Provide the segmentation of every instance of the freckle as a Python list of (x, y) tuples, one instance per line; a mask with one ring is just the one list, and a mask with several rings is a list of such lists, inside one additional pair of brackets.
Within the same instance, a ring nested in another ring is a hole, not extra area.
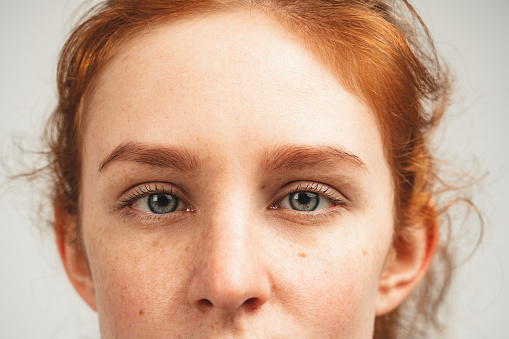
[(121, 295), (121, 300), (124, 301), (125, 301), (125, 296), (123, 295)]
[(299, 256), (303, 258), (307, 256), (306, 255), (305, 253), (298, 253)]
[(140, 316), (143, 316), (144, 315), (144, 311), (142, 310), (140, 310), (139, 313)]
[(367, 255), (368, 251), (367, 253), (367, 250), (363, 249), (362, 252), (364, 255)]
[(159, 239), (158, 241), (157, 239), (152, 242), (152, 247), (157, 247), (159, 244)]
[(118, 257), (115, 257), (115, 260), (118, 260)]

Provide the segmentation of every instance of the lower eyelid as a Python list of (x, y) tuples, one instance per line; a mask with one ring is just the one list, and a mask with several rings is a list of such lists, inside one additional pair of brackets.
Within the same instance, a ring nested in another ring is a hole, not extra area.
[(120, 218), (128, 222), (133, 222), (137, 224), (151, 226), (161, 224), (166, 225), (169, 221), (173, 224), (178, 222), (184, 219), (185, 215), (181, 213), (159, 214), (150, 214), (136, 211), (136, 210), (129, 209), (120, 211)]
[(276, 217), (283, 219), (292, 223), (304, 225), (311, 225), (315, 223), (320, 221), (324, 222), (333, 220), (337, 217), (342, 215), (342, 209), (336, 208), (327, 211), (322, 210), (314, 213), (312, 212), (302, 212), (294, 210), (284, 209), (280, 210)]

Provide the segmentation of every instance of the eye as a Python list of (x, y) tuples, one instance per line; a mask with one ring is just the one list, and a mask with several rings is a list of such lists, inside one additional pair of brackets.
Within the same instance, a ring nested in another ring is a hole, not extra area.
[(292, 182), (286, 185), (280, 190), (279, 199), (271, 205), (271, 208), (276, 209), (281, 209), (295, 211), (298, 213), (303, 212), (315, 212), (327, 210), (331, 207), (338, 206), (345, 206), (348, 200), (340, 192), (328, 185), (316, 182)]
[(181, 203), (179, 198), (173, 194), (157, 193), (155, 194), (151, 194), (147, 196), (139, 198), (132, 203), (131, 207), (140, 211), (148, 213), (165, 214), (175, 212)]
[(330, 201), (330, 199), (324, 197), (317, 193), (309, 191), (297, 191), (289, 194), (282, 199), (279, 204), (280, 208), (284, 208), (304, 212), (309, 212), (317, 210), (322, 210), (334, 205), (334, 203)]
[(141, 212), (148, 215), (168, 215), (180, 211), (193, 211), (193, 209), (190, 205), (186, 203), (187, 199), (182, 199), (183, 195), (186, 198), (186, 194), (176, 186), (166, 183), (148, 183), (134, 187), (124, 194), (119, 200), (116, 206), (118, 210), (122, 210), (129, 214), (134, 211)]

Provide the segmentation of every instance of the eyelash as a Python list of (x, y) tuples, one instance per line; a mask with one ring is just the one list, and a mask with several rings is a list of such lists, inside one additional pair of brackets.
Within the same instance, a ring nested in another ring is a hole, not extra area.
[(329, 186), (318, 182), (300, 182), (296, 189), (289, 192), (286, 194), (290, 194), (294, 192), (305, 191), (311, 191), (323, 195), (327, 198), (333, 202), (338, 205), (342, 205), (342, 206), (346, 205), (346, 198), (341, 194)]
[(150, 184), (144, 184), (136, 187), (132, 190), (124, 197), (119, 200), (118, 208), (123, 208), (128, 206), (133, 203), (137, 199), (143, 197), (150, 194), (173, 194), (173, 189), (168, 190), (163, 188), (163, 189), (158, 188), (156, 181), (154, 184), (154, 188), (150, 188)]
[[(317, 182), (301, 182), (295, 187), (293, 182), (284, 186), (277, 195), (279, 198), (273, 203), (269, 205), (269, 209), (282, 211), (286, 214), (292, 217), (301, 219), (312, 220), (331, 217), (340, 211), (337, 209), (326, 208), (327, 212), (320, 212), (321, 210), (315, 212), (309, 211), (301, 211), (290, 209), (280, 207), (281, 202), (290, 194), (298, 192), (311, 192), (316, 193), (324, 197), (334, 205), (343, 207), (347, 205), (347, 199), (339, 192), (327, 185)], [(173, 186), (166, 187), (170, 184), (154, 182), (155, 183), (147, 183), (136, 186), (123, 196), (119, 200), (115, 207), (117, 210), (122, 211), (122, 217), (133, 219), (137, 219), (140, 221), (156, 221), (169, 218), (174, 218), (174, 213), (158, 214), (152, 214), (140, 212), (130, 208), (137, 200), (153, 194), (171, 194), (175, 196), (187, 206), (186, 212), (194, 212), (194, 208), (188, 203), (184, 193), (179, 189)]]

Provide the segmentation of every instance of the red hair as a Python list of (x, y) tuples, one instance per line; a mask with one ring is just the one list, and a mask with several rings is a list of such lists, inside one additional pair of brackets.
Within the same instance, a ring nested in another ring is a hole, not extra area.
[[(264, 12), (300, 36), (307, 47), (326, 64), (348, 90), (370, 106), (377, 117), (384, 142), (386, 157), (392, 169), (395, 192), (394, 210), (395, 228), (394, 246), (404, 245), (407, 232), (416, 225), (434, 226), (435, 215), (430, 212), (431, 198), (439, 179), (429, 147), (431, 133), (438, 124), (448, 104), (450, 85), (447, 72), (442, 69), (427, 30), (417, 13), (406, 0), (386, 2), (375, 0), (125, 0), (108, 0), (92, 9), (70, 35), (61, 53), (58, 68), (58, 84), (59, 102), (48, 125), (48, 135), (50, 166), (54, 183), (52, 197), (55, 206), (78, 218), (81, 177), (81, 144), (84, 120), (83, 101), (95, 77), (128, 39), (155, 24), (201, 12), (206, 13), (232, 7), (249, 6)], [(412, 337), (430, 325), (438, 326), (437, 313), (450, 279), (450, 273), (437, 277), (430, 271), (421, 284), (420, 293), (411, 297), (410, 301), (391, 313), (376, 319), (375, 338)], [(446, 272), (450, 272), (450, 260), (444, 244), (438, 244), (441, 263), (446, 265)], [(56, 230), (74, 238), (80, 246), (80, 228), (74, 230)]]

